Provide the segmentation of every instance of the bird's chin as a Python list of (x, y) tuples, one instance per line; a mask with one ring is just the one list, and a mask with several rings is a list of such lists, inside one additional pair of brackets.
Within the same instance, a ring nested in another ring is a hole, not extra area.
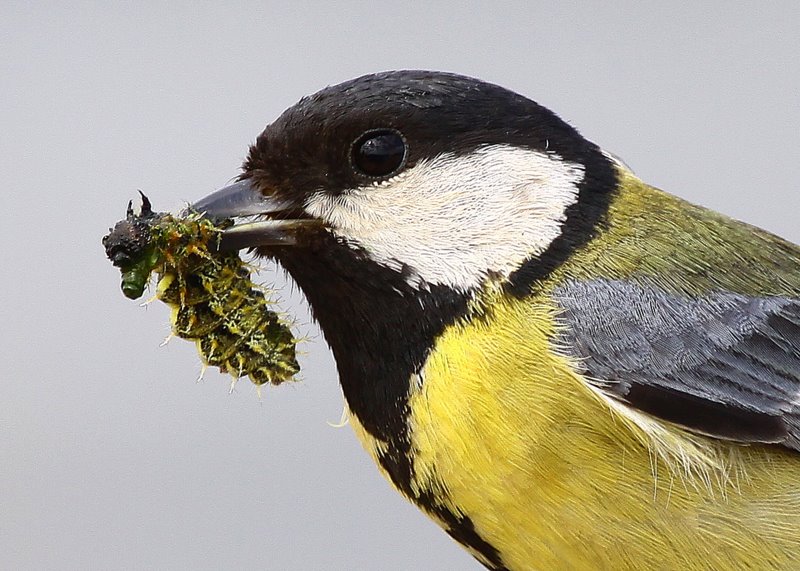
[(266, 196), (253, 187), (250, 180), (246, 179), (220, 189), (191, 205), (190, 210), (216, 221), (233, 219), (237, 222), (226, 228), (218, 245), (219, 249), (228, 251), (249, 248), (260, 248), (295, 246), (304, 242), (304, 237), (321, 228), (322, 224), (316, 219), (307, 217), (291, 202), (274, 197)]

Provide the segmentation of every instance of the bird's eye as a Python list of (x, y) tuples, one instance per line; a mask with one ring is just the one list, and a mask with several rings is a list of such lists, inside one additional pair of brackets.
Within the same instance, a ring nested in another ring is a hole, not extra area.
[(365, 132), (353, 143), (351, 159), (354, 168), (361, 173), (371, 177), (384, 177), (394, 174), (404, 166), (407, 154), (407, 146), (404, 138), (399, 132), (392, 129), (378, 129)]

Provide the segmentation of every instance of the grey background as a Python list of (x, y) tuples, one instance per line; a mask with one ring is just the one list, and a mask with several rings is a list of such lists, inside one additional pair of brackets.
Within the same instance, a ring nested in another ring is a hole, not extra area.
[[(571, 8), (552, 1), (465, 6), (459, 3), (254, 3), (140, 5), (2, 3), (0, 10), (0, 152), (2, 187), (0, 438), (0, 566), (31, 568), (475, 569), (477, 565), (441, 531), (389, 488), (348, 429), (328, 426), (339, 420), (343, 404), (331, 357), (320, 338), (304, 346), (304, 383), (266, 390), (261, 401), (246, 381), (228, 396), (228, 379), (210, 371), (202, 383), (194, 383), (200, 365), (192, 344), (179, 340), (158, 348), (168, 329), (166, 308), (156, 303), (144, 310), (120, 295), (118, 272), (104, 259), (100, 239), (139, 187), (150, 195), (157, 209), (174, 209), (230, 181), (249, 145), (262, 127), (304, 94), (363, 73), (392, 68), (435, 68), (466, 73), (508, 86), (550, 107), (604, 147), (624, 158), (645, 181), (798, 241), (800, 157), (799, 3), (791, 0), (738, 7), (722, 2), (677, 9), (674, 4), (588, 2)], [(283, 289), (284, 303), (312, 337), (316, 332), (296, 290)], [(281, 285), (281, 275), (266, 270), (262, 279)]]

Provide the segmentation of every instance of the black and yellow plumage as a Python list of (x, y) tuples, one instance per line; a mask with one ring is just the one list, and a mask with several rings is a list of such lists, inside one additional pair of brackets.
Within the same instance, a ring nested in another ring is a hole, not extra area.
[[(285, 267), (304, 292), (334, 354), (354, 430), (391, 482), (490, 569), (798, 569), (800, 560), (800, 248), (766, 232), (687, 203), (644, 184), (625, 167), (542, 106), (500, 87), (452, 74), (403, 71), (362, 77), (306, 97), (267, 127), (252, 146), (239, 183), (199, 202), (195, 207), (209, 216), (263, 215), (270, 232), (259, 233), (259, 220), (225, 231), (230, 247), (253, 246)], [(287, 246), (275, 224), (294, 228), (298, 219), (307, 222)]]

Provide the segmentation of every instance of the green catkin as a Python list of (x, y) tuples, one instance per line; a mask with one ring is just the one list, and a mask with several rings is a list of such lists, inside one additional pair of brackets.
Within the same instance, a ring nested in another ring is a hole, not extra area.
[(142, 214), (136, 217), (129, 209), (127, 218), (119, 222), (103, 240), (107, 255), (121, 271), (123, 293), (132, 300), (141, 296), (153, 272), (159, 276), (155, 296), (172, 308), (171, 319), (173, 335), (195, 342), (204, 364), (214, 366), (236, 378), (248, 376), (255, 385), (279, 384), (293, 379), (299, 369), (295, 352), (296, 340), (279, 314), (273, 311), (263, 288), (253, 283), (250, 269), (236, 252), (217, 252), (215, 246), (227, 224), (215, 224), (195, 213), (182, 217), (151, 212), (146, 199)]

